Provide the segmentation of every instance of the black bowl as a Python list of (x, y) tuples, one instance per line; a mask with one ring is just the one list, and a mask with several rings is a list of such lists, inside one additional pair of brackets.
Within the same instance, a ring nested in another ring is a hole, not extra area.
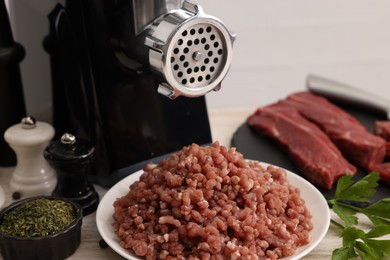
[(67, 227), (61, 231), (47, 236), (27, 238), (25, 237), (19, 237), (6, 234), (0, 231), (0, 250), (2, 255), (5, 260), (9, 259), (12, 260), (58, 260), (67, 258), (73, 254), (80, 244), (81, 240), (82, 210), (78, 204), (67, 199), (50, 196), (41, 196), (24, 199), (13, 203), (11, 205), (3, 209), (0, 213), (0, 223), (2, 222), (4, 214), (12, 210), (22, 204), (28, 201), (44, 198), (49, 199), (63, 200), (73, 205), (76, 210), (77, 215), (75, 220)]

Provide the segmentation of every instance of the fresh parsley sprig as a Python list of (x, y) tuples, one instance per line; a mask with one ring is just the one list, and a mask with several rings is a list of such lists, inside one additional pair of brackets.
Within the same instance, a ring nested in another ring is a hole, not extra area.
[[(332, 219), (331, 222), (342, 229), (343, 246), (333, 251), (332, 260), (346, 260), (360, 256), (361, 258), (369, 260), (376, 260), (381, 259), (386, 255), (390, 256), (390, 240), (386, 240), (374, 239), (390, 234), (390, 198), (386, 198), (378, 201), (366, 207), (360, 207), (352, 205), (352, 203), (361, 202), (370, 202), (369, 198), (375, 194), (379, 179), (378, 173), (372, 172), (357, 182), (353, 182), (351, 176), (344, 176), (338, 180), (336, 190), (333, 199), (328, 200), (328, 204), (344, 223), (344, 225)], [(361, 213), (367, 216), (373, 225), (372, 229), (367, 232), (357, 228), (358, 220), (356, 213)]]
[(360, 255), (363, 259), (376, 260), (382, 259), (386, 255), (390, 255), (390, 240), (380, 240), (374, 239), (390, 233), (390, 226), (386, 225), (381, 225), (375, 227), (370, 231), (366, 233), (362, 230), (352, 226), (344, 228), (342, 232), (343, 242), (343, 247), (337, 249), (333, 251), (332, 259), (349, 259), (357, 257)]

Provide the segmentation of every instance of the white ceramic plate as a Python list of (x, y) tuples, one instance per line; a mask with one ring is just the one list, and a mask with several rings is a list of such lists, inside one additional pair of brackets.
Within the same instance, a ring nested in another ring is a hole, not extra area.
[[(330, 223), (330, 212), (326, 201), (321, 193), (310, 183), (301, 177), (293, 173), (286, 170), (289, 181), (292, 185), (300, 188), (301, 192), (301, 196), (306, 202), (308, 208), (312, 215), (313, 229), (310, 233), (312, 239), (310, 243), (297, 249), (296, 253), (292, 256), (287, 258), (282, 258), (285, 260), (298, 260), (312, 251), (320, 242), (326, 234)], [(143, 171), (142, 170), (134, 173), (125, 178), (112, 187), (105, 195), (102, 199), (97, 210), (96, 221), (98, 230), (102, 237), (111, 248), (120, 255), (128, 259), (135, 260), (141, 259), (128, 250), (123, 249), (119, 244), (119, 240), (116, 236), (112, 227), (113, 219), (113, 204), (116, 199), (127, 194), (130, 184), (138, 180)], [(265, 167), (269, 164), (261, 163)]]

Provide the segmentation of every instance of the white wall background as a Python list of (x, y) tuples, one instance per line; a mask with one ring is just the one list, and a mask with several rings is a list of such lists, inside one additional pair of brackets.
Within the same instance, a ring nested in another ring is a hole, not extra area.
[[(386, 97), (390, 98), (390, 1), (385, 0), (242, 0), (194, 0), (203, 6), (205, 12), (221, 18), (238, 36), (235, 43), (233, 65), (219, 92), (206, 95), (209, 108), (254, 106), (270, 103), (292, 92), (305, 89), (305, 77), (310, 73), (329, 77)], [(41, 115), (50, 108), (51, 100), (48, 58), (42, 48), (42, 40), (47, 31), (46, 17), (27, 5), (24, 0), (9, 0), (15, 38), (27, 48), (27, 55), (22, 64), (23, 83), (25, 89), (27, 108), (30, 114)]]
[(203, 6), (205, 11), (221, 18), (237, 35), (235, 46), (233, 64), (229, 73), (225, 80), (219, 93), (212, 93), (207, 96), (209, 107), (243, 106), (264, 104), (275, 101), (291, 92), (305, 89), (305, 80), (307, 75), (311, 73), (329, 77), (386, 97), (390, 99), (390, 1), (386, 0), (250, 0), (243, 1), (230, 0), (196, 0)]
[(47, 18), (42, 14), (33, 9), (29, 6), (25, 4), (24, 0), (5, 0), (9, 12), (14, 39), (23, 45), (26, 50), (26, 56), (21, 63), (22, 79), (24, 90), (27, 113), (36, 116), (38, 120), (50, 121), (50, 116), (49, 112), (51, 109), (51, 97), (49, 63), (49, 58), (43, 49), (42, 42), (48, 31)]

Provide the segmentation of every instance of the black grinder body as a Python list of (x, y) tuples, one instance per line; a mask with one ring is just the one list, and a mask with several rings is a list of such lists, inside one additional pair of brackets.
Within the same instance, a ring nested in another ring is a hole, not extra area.
[[(68, 132), (93, 143), (96, 149), (94, 161), (89, 178), (92, 182), (108, 187), (135, 171), (144, 167), (148, 161), (158, 161), (167, 154), (174, 152), (191, 143), (206, 144), (211, 143), (211, 136), (207, 110), (204, 96), (195, 98), (179, 97), (173, 100), (158, 94), (157, 87), (160, 81), (159, 76), (151, 72), (148, 66), (142, 66), (134, 57), (134, 69), (124, 66), (120, 58), (124, 49), (133, 48), (137, 54), (137, 46), (120, 46), (132, 41), (133, 35), (129, 24), (131, 20), (131, 10), (130, 1), (78, 0), (67, 0), (65, 6), (57, 6), (49, 16), (50, 22), (50, 33), (45, 42), (45, 47), (50, 54), (53, 86), (53, 122), (58, 139), (63, 133)], [(126, 56), (127, 61), (132, 62), (132, 57)]]

